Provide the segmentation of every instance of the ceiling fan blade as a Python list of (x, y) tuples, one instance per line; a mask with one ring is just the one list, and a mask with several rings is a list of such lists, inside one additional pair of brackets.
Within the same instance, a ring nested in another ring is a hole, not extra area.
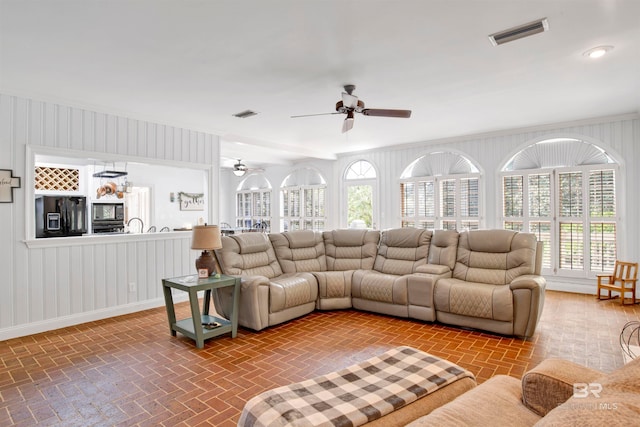
[(289, 116), (292, 118), (309, 117), (316, 116), (327, 115), (344, 114), (340, 112), (331, 112), (329, 113), (323, 113), (311, 114), (301, 115), (297, 115)]
[(355, 109), (358, 104), (358, 97), (351, 95), (347, 93), (343, 92), (342, 95), (342, 100), (344, 107), (351, 109)]
[(405, 110), (383, 109), (363, 109), (362, 114), (369, 116), (391, 117), (400, 118), (409, 118), (411, 115), (411, 110)]
[(347, 111), (347, 116), (343, 122), (342, 133), (344, 133), (352, 129), (353, 128), (354, 120), (354, 111)]
[(342, 133), (344, 133), (352, 129), (353, 128), (354, 120), (353, 118), (345, 118), (342, 128)]

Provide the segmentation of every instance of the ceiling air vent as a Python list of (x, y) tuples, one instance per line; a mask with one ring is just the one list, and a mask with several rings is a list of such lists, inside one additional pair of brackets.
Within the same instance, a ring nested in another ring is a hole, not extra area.
[(538, 20), (492, 34), (488, 36), (491, 43), (495, 46), (523, 38), (549, 30), (548, 29), (548, 22), (546, 17)]
[(235, 117), (242, 118), (246, 118), (257, 115), (258, 113), (254, 111), (250, 110), (245, 110), (240, 112), (232, 115)]

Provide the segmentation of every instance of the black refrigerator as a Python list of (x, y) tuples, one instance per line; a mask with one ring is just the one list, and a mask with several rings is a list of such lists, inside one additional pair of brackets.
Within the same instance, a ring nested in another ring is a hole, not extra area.
[(37, 196), (35, 200), (36, 228), (36, 238), (49, 237), (79, 236), (87, 233), (87, 210), (86, 197), (82, 196)]

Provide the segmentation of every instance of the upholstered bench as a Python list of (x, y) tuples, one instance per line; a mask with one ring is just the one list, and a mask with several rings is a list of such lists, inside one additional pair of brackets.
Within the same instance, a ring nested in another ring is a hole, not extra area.
[(428, 413), (475, 386), (476, 382), (472, 373), (452, 363), (416, 349), (404, 345), (350, 367), (312, 379), (266, 391), (249, 400), (242, 411), (238, 424), (243, 427), (304, 426), (359, 426), (364, 424), (386, 426), (403, 425)]

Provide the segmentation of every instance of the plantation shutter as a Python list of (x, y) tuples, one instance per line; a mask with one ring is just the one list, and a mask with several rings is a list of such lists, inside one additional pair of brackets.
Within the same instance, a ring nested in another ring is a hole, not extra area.
[(523, 217), (523, 176), (519, 175), (514, 175), (512, 176), (505, 176), (503, 179), (503, 212), (505, 217)]
[(271, 216), (271, 193), (270, 191), (268, 192), (263, 192), (262, 195), (262, 210), (261, 215), (264, 217), (270, 218)]
[(600, 271), (611, 271), (617, 258), (616, 247), (616, 226), (615, 219), (616, 215), (615, 184), (615, 174), (613, 170), (594, 170), (589, 173), (589, 202), (590, 224), (590, 264), (591, 270)]
[(475, 217), (479, 216), (479, 191), (478, 186), (479, 180), (476, 178), (471, 178), (469, 179), (462, 179), (460, 182), (460, 197), (461, 201), (460, 205), (462, 217)]
[(584, 267), (584, 237), (582, 190), (582, 172), (563, 172), (558, 174), (559, 215), (560, 219), (559, 230), (560, 228), (559, 267), (562, 269), (575, 270), (582, 270)]
[(402, 212), (402, 217), (411, 217), (415, 216), (415, 183), (411, 182), (405, 182), (401, 184), (401, 198), (402, 206), (401, 204)]
[(455, 195), (456, 189), (456, 181), (448, 179), (440, 181), (440, 213), (442, 217), (455, 217), (456, 213), (456, 199)]
[(529, 217), (551, 217), (551, 179), (550, 174), (538, 174), (536, 175), (530, 175), (528, 181), (529, 209)]
[(435, 206), (434, 181), (419, 181), (418, 184), (418, 216), (423, 217), (435, 217)]

